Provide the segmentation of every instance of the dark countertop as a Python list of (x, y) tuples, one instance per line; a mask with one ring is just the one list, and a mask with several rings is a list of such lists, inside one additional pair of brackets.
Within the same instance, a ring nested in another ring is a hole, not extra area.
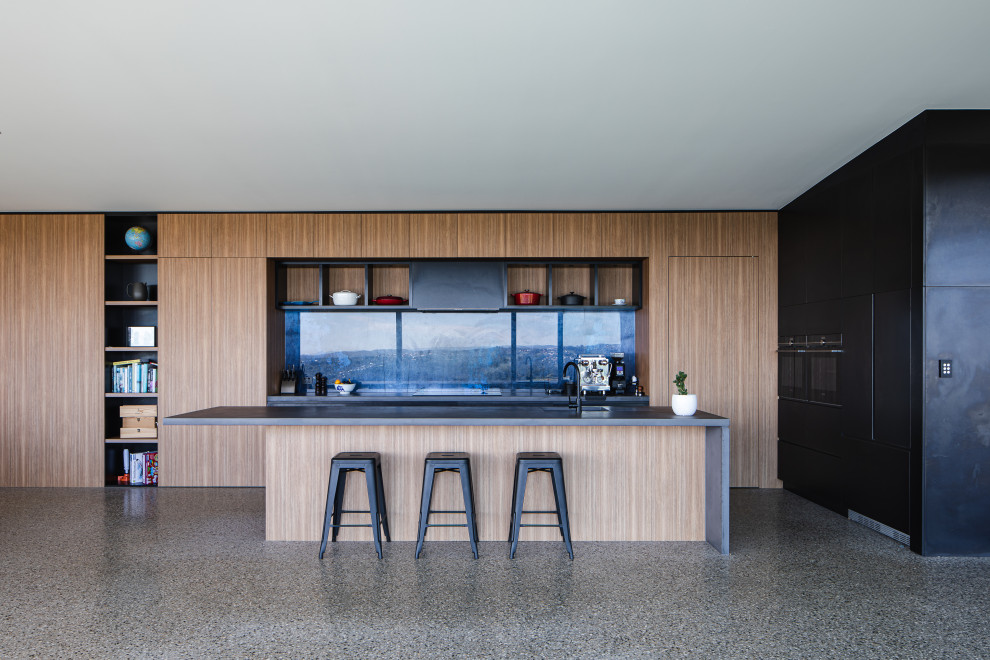
[(699, 411), (693, 416), (675, 416), (670, 407), (588, 405), (581, 415), (562, 404), (544, 406), (522, 405), (381, 405), (354, 402), (357, 405), (324, 405), (233, 407), (217, 407), (163, 418), (166, 425), (249, 425), (314, 426), (334, 425), (367, 426), (385, 425), (408, 426), (680, 426), (728, 427), (730, 419)]
[[(437, 406), (454, 405), (489, 406), (530, 404), (552, 406), (567, 402), (568, 396), (559, 393), (547, 394), (542, 388), (509, 390), (504, 389), (493, 395), (471, 394), (422, 395), (411, 392), (383, 392), (359, 390), (350, 395), (343, 396), (334, 391), (326, 396), (316, 396), (311, 393), (304, 395), (272, 395), (267, 397), (267, 406), (306, 406), (351, 405), (356, 402), (362, 405), (378, 403), (385, 405), (430, 405)], [(621, 395), (611, 395), (604, 399), (600, 399), (593, 405), (649, 406), (649, 398), (645, 396)]]

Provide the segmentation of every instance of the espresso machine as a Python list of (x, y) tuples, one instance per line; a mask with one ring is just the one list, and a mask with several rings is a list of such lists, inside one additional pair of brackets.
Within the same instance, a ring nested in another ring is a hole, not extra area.
[(579, 355), (575, 360), (578, 370), (578, 384), (579, 392), (588, 392), (603, 395), (607, 394), (611, 388), (611, 381), (612, 363), (605, 355)]

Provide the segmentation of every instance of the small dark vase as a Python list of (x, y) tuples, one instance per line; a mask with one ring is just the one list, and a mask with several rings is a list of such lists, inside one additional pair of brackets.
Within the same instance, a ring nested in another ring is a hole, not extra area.
[(147, 284), (142, 282), (136, 282), (127, 284), (127, 294), (132, 300), (139, 301), (146, 301), (149, 297), (149, 292)]

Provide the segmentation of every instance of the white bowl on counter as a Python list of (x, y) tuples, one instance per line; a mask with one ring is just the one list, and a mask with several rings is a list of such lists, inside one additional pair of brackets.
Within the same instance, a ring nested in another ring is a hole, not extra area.
[(354, 391), (357, 386), (357, 383), (338, 383), (333, 385), (340, 395), (344, 396), (349, 395)]

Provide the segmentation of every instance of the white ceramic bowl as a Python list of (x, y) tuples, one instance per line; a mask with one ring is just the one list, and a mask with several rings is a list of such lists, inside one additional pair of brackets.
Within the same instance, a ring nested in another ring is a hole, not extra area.
[(350, 395), (358, 385), (356, 383), (339, 383), (334, 386), (340, 395)]

